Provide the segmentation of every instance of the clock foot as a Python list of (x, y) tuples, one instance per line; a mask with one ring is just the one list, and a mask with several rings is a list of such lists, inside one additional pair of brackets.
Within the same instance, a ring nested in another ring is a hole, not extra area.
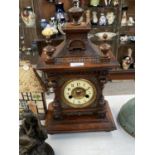
[(102, 131), (111, 131), (116, 130), (116, 127), (113, 118), (112, 114), (107, 101), (106, 102), (103, 107), (103, 110), (101, 110), (106, 112), (106, 113), (104, 117), (97, 117), (96, 118), (97, 114), (91, 115), (69, 116), (65, 116), (64, 115), (63, 120), (55, 120), (53, 117), (53, 111), (52, 106), (49, 106), (49, 108), (46, 117), (46, 125), (47, 131), (49, 134), (62, 133), (82, 132)]

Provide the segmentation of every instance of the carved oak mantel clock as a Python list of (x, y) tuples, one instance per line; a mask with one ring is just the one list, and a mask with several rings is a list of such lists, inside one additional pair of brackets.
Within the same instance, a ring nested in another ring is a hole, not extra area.
[(108, 78), (109, 70), (118, 66), (118, 64), (111, 51), (111, 47), (107, 44), (104, 44), (99, 47), (91, 43), (87, 38), (88, 33), (90, 30), (90, 26), (85, 23), (82, 23), (76, 26), (72, 23), (68, 23), (64, 25), (64, 30), (66, 34), (66, 39), (59, 46), (55, 47), (55, 51), (49, 54), (48, 56), (48, 52), (42, 52), (40, 59), (37, 66), (37, 69), (42, 70), (45, 74), (47, 78), (49, 87), (53, 87), (55, 95), (54, 101), (48, 108), (46, 119), (46, 126), (48, 133), (52, 134), (57, 133), (77, 132), (88, 131), (111, 131), (116, 129), (112, 114), (107, 101), (104, 99), (103, 90), (105, 84)]

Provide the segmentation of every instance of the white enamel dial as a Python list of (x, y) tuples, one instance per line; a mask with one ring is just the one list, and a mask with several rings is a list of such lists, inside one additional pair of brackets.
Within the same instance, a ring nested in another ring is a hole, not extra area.
[(85, 107), (91, 104), (96, 98), (96, 89), (94, 85), (89, 81), (85, 79), (75, 79), (77, 80), (72, 80), (68, 81), (64, 84), (62, 92), (63, 92), (63, 100), (64, 100), (66, 104), (70, 105), (72, 107), (76, 108), (80, 108)]

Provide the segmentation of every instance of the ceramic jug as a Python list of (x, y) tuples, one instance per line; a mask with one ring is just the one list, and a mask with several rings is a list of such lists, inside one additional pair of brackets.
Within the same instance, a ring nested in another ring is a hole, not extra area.
[(43, 29), (47, 26), (48, 22), (46, 19), (41, 19), (40, 23), (40, 27)]
[(103, 12), (102, 14), (101, 12), (99, 20), (99, 25), (101, 26), (105, 26), (107, 24), (107, 20)]
[(110, 25), (114, 23), (115, 17), (114, 12), (108, 12), (106, 16), (108, 23), (108, 25)]
[(128, 26), (133, 26), (135, 22), (134, 21), (133, 17), (129, 17), (128, 22), (127, 21)]
[(56, 13), (55, 14), (56, 18), (60, 23), (64, 23), (65, 21), (65, 15), (64, 6), (62, 2), (59, 2), (55, 4), (56, 9)]
[(86, 10), (86, 23), (89, 23), (90, 25), (91, 21), (91, 14), (90, 10)]
[(98, 21), (97, 13), (98, 12), (94, 11), (92, 13), (92, 25), (97, 25)]
[(113, 0), (113, 4), (114, 6), (118, 6), (119, 4), (119, 0)]
[(121, 23), (121, 26), (126, 26), (127, 24), (127, 12), (125, 11), (123, 11)]
[(51, 27), (55, 27), (56, 23), (55, 21), (55, 17), (51, 17), (49, 23)]
[(127, 35), (124, 35), (120, 36), (120, 42), (123, 44), (127, 42), (128, 40), (128, 36)]
[(31, 27), (35, 26), (36, 16), (31, 6), (28, 6), (25, 8), (24, 9), (21, 13), (21, 17), (23, 21), (27, 27)]
[(72, 20), (72, 24), (75, 25), (80, 25), (83, 20), (83, 18), (82, 18), (84, 10), (79, 6), (79, 0), (75, 0), (73, 1), (74, 3), (73, 2), (74, 6), (69, 9), (68, 12), (69, 15)]
[(105, 7), (106, 6), (108, 5), (108, 0), (104, 0)]
[(98, 6), (100, 2), (100, 0), (91, 0), (90, 3), (91, 6)]
[(122, 60), (122, 67), (124, 70), (128, 70), (133, 63), (132, 53), (132, 49), (130, 47), (128, 50), (127, 56), (125, 56)]

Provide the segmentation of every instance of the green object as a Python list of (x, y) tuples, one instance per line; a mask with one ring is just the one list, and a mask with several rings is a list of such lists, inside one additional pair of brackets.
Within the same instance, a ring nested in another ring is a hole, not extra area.
[(127, 102), (127, 103), (123, 105), (118, 115), (118, 120), (120, 124), (123, 128), (123, 129), (129, 133), (130, 135), (135, 136), (135, 98), (131, 99)]
[(91, 0), (90, 3), (91, 6), (98, 6), (100, 1), (101, 0)]

